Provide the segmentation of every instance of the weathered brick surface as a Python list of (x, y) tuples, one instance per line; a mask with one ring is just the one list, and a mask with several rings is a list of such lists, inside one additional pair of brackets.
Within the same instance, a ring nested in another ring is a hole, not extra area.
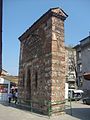
[(52, 27), (53, 25), (52, 30), (52, 52), (54, 52), (54, 54), (52, 54), (52, 62), (53, 60), (52, 65), (52, 92), (51, 97), (52, 95), (52, 101), (59, 101), (64, 100), (64, 92), (65, 94), (64, 90), (65, 86), (64, 87), (65, 79), (65, 56), (64, 41), (64, 22), (59, 19), (60, 18), (52, 17)]
[[(36, 107), (47, 112), (48, 107), (47, 106), (44, 101), (55, 101), (59, 101), (64, 100), (64, 91), (65, 85), (64, 87), (65, 79), (65, 57), (64, 38), (64, 21), (66, 17), (66, 15), (63, 11), (58, 8), (55, 8), (50, 10), (40, 19), (30, 28), (19, 38), (21, 42), (20, 55), (19, 74), (19, 99), (20, 97), (24, 100), (40, 101), (42, 101), (44, 102), (38, 103), (39, 102), (31, 104), (35, 109)], [(57, 107), (59, 106), (55, 106), (53, 107)], [(64, 107), (64, 105), (61, 106)]]

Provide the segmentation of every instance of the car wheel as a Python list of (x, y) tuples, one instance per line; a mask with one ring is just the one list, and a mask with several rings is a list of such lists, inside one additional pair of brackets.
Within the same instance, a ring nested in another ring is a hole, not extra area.
[(86, 104), (87, 104), (86, 100), (83, 100), (83, 103)]

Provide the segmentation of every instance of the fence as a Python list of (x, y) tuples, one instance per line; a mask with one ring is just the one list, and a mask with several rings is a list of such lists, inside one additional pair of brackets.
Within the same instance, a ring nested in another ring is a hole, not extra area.
[(39, 100), (39, 101), (25, 100), (19, 99), (19, 101), (18, 105), (23, 106), (21, 107), (27, 108), (32, 112), (38, 112), (39, 113), (48, 115), (49, 117), (54, 113), (64, 112), (66, 109), (70, 109), (71, 114), (72, 116), (72, 108), (71, 99), (66, 99), (62, 101), (54, 101), (54, 102), (42, 100), (43, 101)]

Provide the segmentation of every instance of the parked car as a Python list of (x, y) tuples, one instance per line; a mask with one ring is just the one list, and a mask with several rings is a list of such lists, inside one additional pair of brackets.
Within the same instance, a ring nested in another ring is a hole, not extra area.
[(89, 104), (90, 106), (90, 97), (86, 97), (82, 99), (82, 100), (84, 104)]
[(69, 99), (79, 101), (81, 99), (82, 99), (83, 90), (82, 92), (82, 90), (70, 89), (68, 91), (68, 97)]

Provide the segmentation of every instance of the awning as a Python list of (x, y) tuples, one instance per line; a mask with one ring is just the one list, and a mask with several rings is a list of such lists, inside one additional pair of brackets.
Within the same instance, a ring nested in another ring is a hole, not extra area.
[(89, 80), (90, 80), (90, 72), (86, 73), (83, 74), (84, 79)]
[(74, 93), (83, 93), (83, 90), (74, 90)]
[(18, 76), (17, 76), (5, 75), (7, 76), (2, 76), (2, 78), (3, 78), (10, 81), (11, 82), (18, 84)]

